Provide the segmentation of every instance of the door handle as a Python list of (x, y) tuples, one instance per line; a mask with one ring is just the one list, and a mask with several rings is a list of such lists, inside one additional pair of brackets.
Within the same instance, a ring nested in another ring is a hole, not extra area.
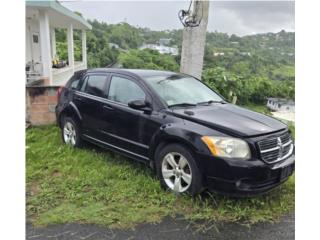
[(113, 110), (115, 109), (111, 106), (106, 104), (107, 105), (103, 105), (103, 109), (110, 110), (108, 111)]

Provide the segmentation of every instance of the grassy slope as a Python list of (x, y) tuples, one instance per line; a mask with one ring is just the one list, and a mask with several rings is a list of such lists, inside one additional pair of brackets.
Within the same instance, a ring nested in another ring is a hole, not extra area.
[(279, 216), (294, 210), (294, 177), (278, 189), (264, 196), (250, 199), (233, 199), (211, 194), (205, 197), (192, 198), (188, 196), (178, 196), (163, 190), (151, 170), (145, 166), (119, 156), (119, 155), (89, 146), (83, 149), (73, 149), (61, 143), (59, 129), (55, 126), (48, 126), (28, 129), (26, 134), (27, 204), (27, 217), (36, 225), (43, 225), (55, 223), (77, 222), (101, 224), (113, 227), (131, 227), (138, 223), (160, 221), (162, 217), (169, 215), (183, 215), (187, 218), (193, 220), (202, 219), (210, 221), (214, 220), (233, 221), (244, 221), (250, 223), (261, 221), (275, 221)]

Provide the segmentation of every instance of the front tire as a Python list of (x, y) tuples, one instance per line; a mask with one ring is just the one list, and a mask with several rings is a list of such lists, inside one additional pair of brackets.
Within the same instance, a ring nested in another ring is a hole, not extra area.
[(80, 136), (80, 133), (79, 128), (77, 124), (72, 118), (68, 117), (66, 117), (65, 119), (64, 117), (62, 128), (62, 139), (65, 144), (70, 145), (73, 147), (81, 147), (82, 145), (82, 140)]
[(203, 190), (202, 183), (202, 175), (199, 170), (193, 157), (191, 152), (185, 147), (179, 144), (169, 144), (157, 152), (156, 157), (156, 162), (157, 174), (160, 180), (161, 186), (178, 194), (184, 193), (186, 192), (193, 196), (199, 194)]

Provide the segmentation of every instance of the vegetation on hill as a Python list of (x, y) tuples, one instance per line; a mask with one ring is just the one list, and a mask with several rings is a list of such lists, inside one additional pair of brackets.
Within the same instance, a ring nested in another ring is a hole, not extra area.
[(154, 50), (149, 49), (139, 50), (135, 50), (133, 49), (128, 52), (124, 53), (121, 53), (118, 58), (119, 63), (121, 63), (124, 68), (131, 68), (138, 69), (136, 68), (145, 69), (170, 70), (171, 71), (179, 71), (179, 66), (175, 60), (174, 59), (174, 58), (169, 55), (165, 54), (161, 54)]
[[(294, 99), (295, 59), (294, 52), (295, 34), (288, 32), (282, 31), (278, 33), (259, 34), (241, 37), (217, 32), (207, 32), (204, 62), (204, 69), (202, 79), (213, 88), (218, 90), (226, 99), (231, 100), (235, 95), (241, 105), (249, 102), (264, 103), (266, 97), (278, 97)], [(182, 30), (160, 31), (154, 31), (147, 28), (134, 27), (126, 23), (109, 24), (95, 20), (89, 21), (93, 28), (87, 34), (88, 68), (104, 67), (116, 61), (126, 68), (143, 68), (179, 71), (180, 56), (162, 55), (155, 51), (149, 50), (138, 50), (138, 47), (145, 43), (159, 43), (159, 38), (171, 38), (169, 46), (177, 46), (181, 52), (182, 36)], [(67, 60), (67, 45), (65, 30), (58, 29), (56, 33), (57, 43), (57, 52), (60, 59)], [(75, 51), (75, 60), (81, 60), (81, 35), (80, 31), (74, 31)], [(109, 43), (114, 43), (118, 45), (119, 49), (109, 47)]]

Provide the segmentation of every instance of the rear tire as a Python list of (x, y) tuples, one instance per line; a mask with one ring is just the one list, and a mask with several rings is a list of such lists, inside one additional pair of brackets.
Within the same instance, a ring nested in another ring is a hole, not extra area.
[(62, 132), (61, 130), (62, 135), (62, 139), (64, 143), (73, 147), (81, 147), (83, 144), (83, 142), (80, 135), (80, 131), (78, 125), (73, 119), (69, 117), (65, 117), (64, 119), (63, 117)]
[(183, 145), (174, 143), (175, 144), (170, 144), (157, 151), (155, 158), (157, 174), (160, 180), (161, 186), (178, 194), (184, 193), (188, 193), (193, 196), (197, 195), (203, 191), (202, 176), (197, 166), (194, 158), (191, 152)]

